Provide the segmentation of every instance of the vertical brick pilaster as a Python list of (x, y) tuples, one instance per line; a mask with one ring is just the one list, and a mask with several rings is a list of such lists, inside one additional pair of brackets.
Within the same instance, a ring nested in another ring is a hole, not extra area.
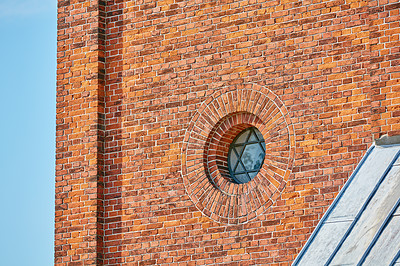
[(104, 117), (104, 61), (105, 23), (104, 2), (97, 0), (58, 0), (58, 7), (57, 102), (57, 116), (56, 175), (55, 250), (55, 265), (62, 265), (70, 264), (77, 265), (93, 265), (102, 263), (102, 215), (103, 209), (102, 200)]

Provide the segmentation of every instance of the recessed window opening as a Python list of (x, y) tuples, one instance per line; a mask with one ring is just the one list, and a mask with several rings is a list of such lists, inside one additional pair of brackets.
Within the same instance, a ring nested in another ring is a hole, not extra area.
[(233, 182), (240, 184), (246, 183), (252, 180), (256, 176), (263, 164), (265, 157), (265, 141), (261, 133), (256, 127), (251, 127), (246, 129), (239, 133), (230, 145), (228, 156), (228, 164), (229, 172)]

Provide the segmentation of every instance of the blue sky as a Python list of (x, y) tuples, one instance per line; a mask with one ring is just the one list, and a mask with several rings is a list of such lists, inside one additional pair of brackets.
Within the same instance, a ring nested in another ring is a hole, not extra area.
[(55, 103), (56, 65), (56, 0), (0, 0), (0, 43), (1, 59), (0, 69), (1, 91), (0, 104), (1, 122), (0, 139), (2, 148), (0, 164), (1, 178), (0, 208), (1, 212), (0, 227), (1, 232), (0, 251), (0, 264), (9, 266), (16, 265), (53, 265), (54, 198)]

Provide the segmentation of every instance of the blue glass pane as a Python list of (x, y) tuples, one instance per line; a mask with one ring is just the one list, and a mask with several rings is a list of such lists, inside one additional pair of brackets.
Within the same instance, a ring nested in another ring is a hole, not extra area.
[(245, 183), (251, 180), (249, 178), (247, 175), (248, 174), (237, 174), (239, 175), (235, 175), (235, 177), (238, 183)]
[(255, 170), (259, 170), (264, 159), (265, 155), (263, 150), (260, 144), (256, 143), (257, 144), (252, 144), (246, 145), (245, 149), (241, 158), (242, 161), (245, 166), (247, 171)]
[(263, 137), (260, 131), (256, 129), (253, 131), (255, 132), (257, 136), (260, 141), (263, 140)]
[(258, 172), (250, 172), (247, 174), (251, 177), (249, 178), (252, 179), (256, 176)]
[(252, 132), (248, 141), (251, 142), (258, 141), (258, 140), (253, 132)]
[(242, 164), (239, 163), (237, 167), (234, 172), (236, 173), (240, 172), (244, 172), (245, 170), (242, 165)]

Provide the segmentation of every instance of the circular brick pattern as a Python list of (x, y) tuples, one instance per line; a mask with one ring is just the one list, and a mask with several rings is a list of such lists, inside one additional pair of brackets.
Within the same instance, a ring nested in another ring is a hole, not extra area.
[[(267, 210), (279, 196), (285, 186), (290, 174), (294, 156), (294, 131), (287, 110), (275, 94), (263, 87), (253, 84), (249, 84), (219, 90), (209, 97), (199, 109), (190, 123), (185, 136), (183, 149), (182, 172), (184, 182), (188, 194), (198, 209), (205, 215), (220, 223), (237, 224), (246, 222)], [(237, 134), (248, 127), (256, 127), (263, 135), (266, 145), (266, 154), (264, 163), (259, 172), (251, 181), (243, 184), (238, 184), (231, 181), (227, 164), (227, 157), (230, 144)]]

